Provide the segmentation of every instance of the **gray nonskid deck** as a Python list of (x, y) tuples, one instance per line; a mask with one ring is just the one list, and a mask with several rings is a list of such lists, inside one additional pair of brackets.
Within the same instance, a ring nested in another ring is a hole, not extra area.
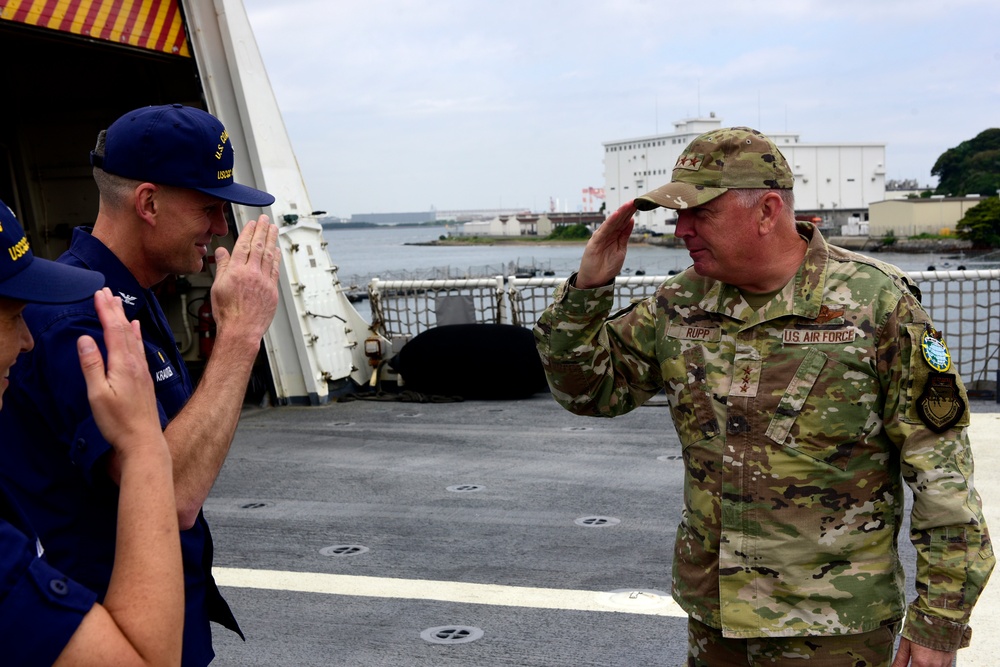
[[(680, 447), (665, 405), (659, 401), (616, 419), (581, 418), (564, 411), (547, 394), (520, 401), (425, 403), (356, 401), (317, 407), (246, 411), (225, 466), (205, 508), (215, 539), (217, 577), (247, 636), (247, 643), (215, 625), (216, 665), (614, 665), (683, 664), (686, 653), (686, 620), (669, 599), (672, 547), (682, 501)], [(476, 629), (483, 635), (474, 641), (448, 643)], [(444, 629), (442, 641), (429, 641), (431, 629)], [(994, 404), (974, 404), (974, 410), (993, 409)], [(912, 549), (905, 550), (912, 577)]]

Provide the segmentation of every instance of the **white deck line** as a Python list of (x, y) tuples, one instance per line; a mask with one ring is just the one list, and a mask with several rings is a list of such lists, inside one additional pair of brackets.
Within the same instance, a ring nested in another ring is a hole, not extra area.
[(458, 603), (564, 610), (613, 612), (682, 617), (687, 616), (669, 596), (636, 590), (635, 594), (564, 589), (538, 588), (425, 580), (402, 579), (317, 573), (227, 568), (213, 568), (215, 579), (220, 586), (395, 599), (428, 600)]

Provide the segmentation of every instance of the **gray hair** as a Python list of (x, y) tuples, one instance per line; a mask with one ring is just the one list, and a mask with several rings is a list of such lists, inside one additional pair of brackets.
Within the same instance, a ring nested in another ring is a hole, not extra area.
[(791, 212), (794, 218), (794, 195), (792, 189), (770, 189), (748, 188), (735, 188), (730, 191), (741, 206), (748, 209), (758, 204), (765, 195), (770, 192), (777, 193), (781, 198), (786, 208)]
[[(96, 165), (93, 169), (93, 176), (98, 188), (102, 204), (119, 211), (126, 206), (129, 197), (142, 181), (126, 178), (108, 173)], [(106, 129), (99, 133), (94, 153), (102, 158), (105, 154), (106, 140)]]

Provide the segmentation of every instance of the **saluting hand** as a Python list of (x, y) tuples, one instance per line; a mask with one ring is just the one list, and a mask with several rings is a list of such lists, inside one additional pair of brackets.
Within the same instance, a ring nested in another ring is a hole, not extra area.
[(634, 215), (638, 210), (630, 200), (609, 216), (594, 233), (587, 243), (576, 279), (576, 287), (583, 289), (592, 288), (607, 284), (615, 278), (620, 272), (626, 256), (628, 242), (634, 226)]
[(262, 214), (258, 220), (250, 220), (238, 236), (231, 255), (224, 247), (216, 250), (217, 273), (211, 292), (213, 313), (217, 324), (220, 339), (224, 336), (245, 336), (246, 340), (257, 345), (273, 318), (278, 302), (278, 290), (277, 286), (281, 256), (277, 247), (278, 227), (270, 223), (268, 216)]

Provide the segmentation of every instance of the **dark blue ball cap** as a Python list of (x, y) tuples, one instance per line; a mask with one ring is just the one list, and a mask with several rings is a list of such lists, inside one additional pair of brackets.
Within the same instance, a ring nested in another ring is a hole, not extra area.
[(104, 276), (98, 272), (61, 264), (43, 259), (34, 257), (22, 227), (6, 204), (0, 201), (0, 244), (3, 248), (0, 258), (0, 296), (30, 303), (69, 303), (89, 298), (106, 283)]
[(145, 107), (128, 112), (115, 121), (106, 131), (104, 155), (91, 152), (91, 164), (111, 174), (134, 180), (196, 190), (229, 202), (249, 206), (267, 207), (275, 201), (273, 196), (257, 189), (235, 183), (233, 178), (234, 152), (228, 133), (220, 120), (203, 110), (178, 104)]

